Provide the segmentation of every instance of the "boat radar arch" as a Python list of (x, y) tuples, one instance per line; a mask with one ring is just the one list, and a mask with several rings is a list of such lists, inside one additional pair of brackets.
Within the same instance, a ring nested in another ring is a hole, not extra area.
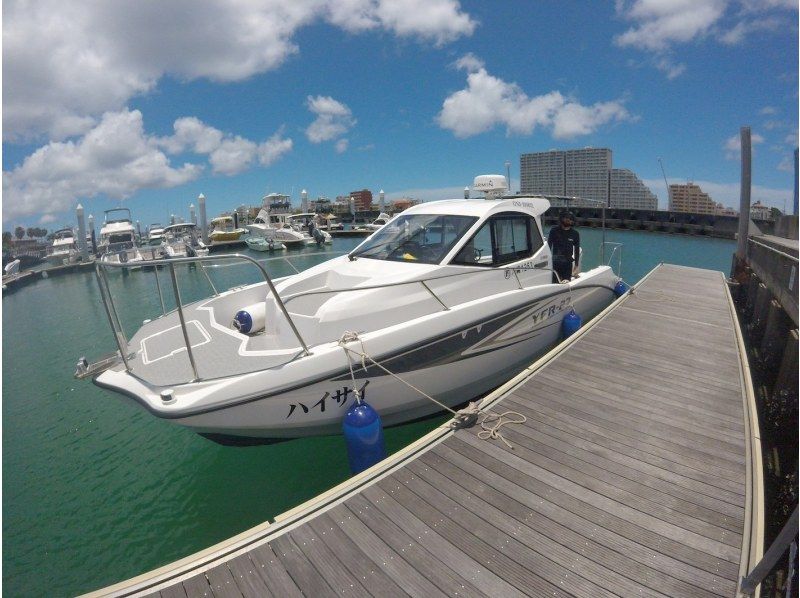
[(477, 191), (483, 192), (486, 200), (495, 200), (503, 197), (508, 189), (508, 185), (505, 175), (491, 174), (489, 175), (480, 175), (475, 177), (473, 184), (473, 188)]

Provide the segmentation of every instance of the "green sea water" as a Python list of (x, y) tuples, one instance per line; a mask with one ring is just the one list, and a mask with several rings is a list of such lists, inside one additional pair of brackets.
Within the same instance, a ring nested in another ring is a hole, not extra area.
[[(84, 354), (90, 359), (113, 351), (115, 347), (93, 273), (81, 273), (45, 279), (2, 296), (3, 342), (2, 346), (3, 592), (6, 596), (67, 596), (86, 592), (144, 572), (190, 554), (261, 523), (334, 486), (349, 476), (343, 438), (337, 436), (296, 440), (275, 445), (243, 448), (219, 446), (179, 427), (149, 415), (131, 403), (72, 376), (77, 359)], [(729, 271), (734, 241), (653, 233), (608, 231), (606, 240), (622, 243), (622, 276), (632, 284), (660, 262)], [(127, 335), (131, 336), (143, 319), (160, 313), (153, 272), (136, 271), (129, 276), (112, 275), (111, 285)], [(393, 453), (447, 419), (442, 416), (386, 430), (387, 449)], [(337, 239), (333, 247), (286, 253), (300, 258), (293, 263), (301, 270), (353, 247), (359, 240)], [(258, 281), (256, 269), (237, 266), (212, 269), (211, 278), (221, 287)], [(196, 270), (179, 272), (184, 302), (210, 294), (208, 284)], [(600, 230), (581, 228), (584, 270), (599, 263)], [(265, 263), (273, 277), (292, 273), (287, 263), (278, 260)], [(163, 288), (167, 289), (165, 271), (160, 272)], [(266, 255), (242, 251), (260, 260)]]

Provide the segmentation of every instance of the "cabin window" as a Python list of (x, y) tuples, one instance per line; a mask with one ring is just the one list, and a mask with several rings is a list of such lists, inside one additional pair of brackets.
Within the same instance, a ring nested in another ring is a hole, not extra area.
[(467, 216), (414, 214), (400, 216), (382, 228), (349, 255), (353, 257), (431, 264), (438, 264), (476, 222), (476, 218)]
[(492, 266), (500, 266), (518, 261), (530, 257), (543, 246), (542, 238), (534, 219), (522, 214), (500, 214), (489, 219), (464, 246), (451, 263), (463, 265)]

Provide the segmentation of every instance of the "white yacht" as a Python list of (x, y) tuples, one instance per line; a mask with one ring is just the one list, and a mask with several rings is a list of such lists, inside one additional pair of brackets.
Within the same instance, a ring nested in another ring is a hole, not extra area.
[(164, 231), (164, 227), (159, 223), (153, 223), (148, 226), (148, 230), (147, 243), (145, 243), (149, 246), (158, 246), (162, 244), (165, 240)]
[(209, 249), (200, 238), (199, 231), (199, 227), (193, 223), (177, 223), (164, 227), (163, 232), (163, 237), (162, 248), (167, 257), (184, 257), (205, 256), (209, 254)]
[(105, 218), (100, 233), (100, 241), (98, 245), (98, 252), (101, 257), (101, 261), (113, 263), (121, 263), (142, 262), (143, 258), (136, 243), (136, 233), (131, 218), (130, 210), (126, 208), (114, 208), (104, 212)]
[[(262, 206), (253, 222), (246, 226), (251, 236), (263, 237), (268, 241), (281, 243), (287, 248), (301, 248), (316, 242), (308, 234), (304, 234), (293, 227), (291, 221), (292, 216), (288, 211), (290, 204), (283, 200), (286, 196), (275, 194), (269, 194), (262, 199)], [(275, 198), (281, 199), (280, 204)]]
[(319, 226), (323, 220), (320, 215), (313, 213), (300, 213), (287, 216), (286, 222), (295, 230), (302, 233), (310, 238), (313, 243), (322, 244), (332, 244), (332, 236), (325, 230)]
[(380, 213), (378, 217), (371, 223), (358, 226), (353, 226), (354, 230), (365, 229), (365, 230), (376, 231), (383, 227), (390, 219), (389, 215), (385, 213)]
[(618, 277), (609, 266), (598, 266), (565, 283), (552, 284), (552, 255), (543, 235), (542, 215), (550, 205), (545, 198), (528, 196), (496, 197), (505, 187), (505, 176), (491, 175), (492, 184), (482, 181), (490, 199), (450, 200), (419, 204), (401, 213), (345, 256), (337, 257), (293, 276), (271, 281), (262, 268), (264, 282), (235, 288), (187, 305), (145, 323), (128, 341), (122, 333), (115, 334), (121, 351), (112, 366), (79, 362), (77, 376), (95, 376), (95, 384), (129, 398), (155, 416), (172, 421), (220, 443), (247, 443), (339, 432), (346, 407), (354, 401), (354, 386), (378, 412), (387, 426), (434, 414), (441, 409), (390, 374), (344, 349), (367, 354), (397, 376), (449, 406), (459, 405), (503, 383), (560, 340), (563, 318), (573, 307), (585, 322), (612, 302)]
[(52, 265), (57, 266), (76, 262), (78, 260), (79, 252), (77, 245), (77, 239), (72, 228), (65, 228), (54, 232), (51, 245), (46, 256), (46, 261)]

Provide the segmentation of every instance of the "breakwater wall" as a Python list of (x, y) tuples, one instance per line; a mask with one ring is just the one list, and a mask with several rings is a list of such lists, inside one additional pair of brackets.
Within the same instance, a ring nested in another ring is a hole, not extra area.
[[(663, 211), (606, 208), (606, 229), (633, 230), (677, 234), (700, 235), (730, 239), (735, 239), (738, 228), (738, 217)], [(576, 226), (602, 227), (602, 208), (575, 207), (570, 209), (576, 219)], [(557, 223), (559, 213), (563, 208), (551, 207), (544, 215), (544, 224), (549, 225)], [(758, 220), (754, 222), (763, 233), (772, 233), (774, 229), (774, 222)]]

